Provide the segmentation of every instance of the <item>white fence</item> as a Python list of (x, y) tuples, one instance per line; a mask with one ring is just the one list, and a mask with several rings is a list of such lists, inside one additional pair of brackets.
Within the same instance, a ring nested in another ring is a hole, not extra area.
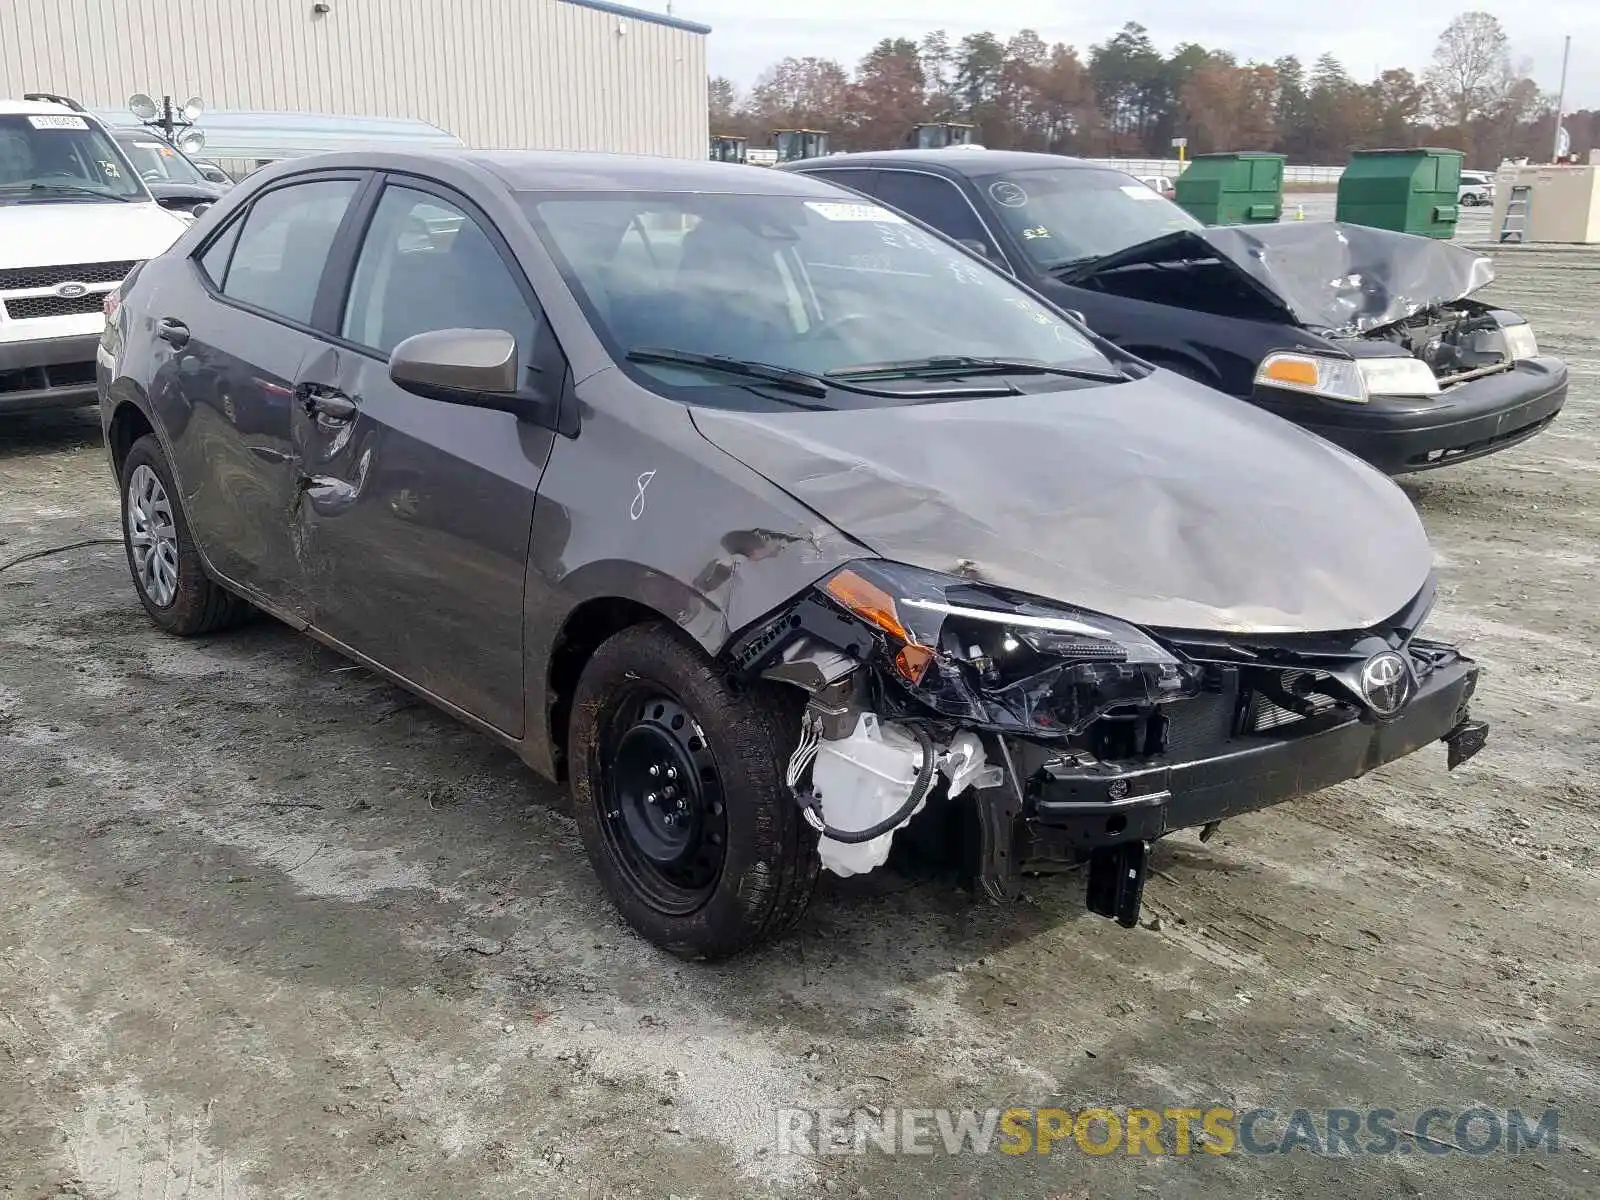
[[(1165, 175), (1170, 178), (1176, 178), (1182, 168), (1177, 159), (1089, 159), (1085, 161), (1116, 168), (1137, 176)], [(1289, 183), (1325, 183), (1331, 186), (1337, 183), (1344, 170), (1342, 166), (1285, 165), (1284, 180)]]

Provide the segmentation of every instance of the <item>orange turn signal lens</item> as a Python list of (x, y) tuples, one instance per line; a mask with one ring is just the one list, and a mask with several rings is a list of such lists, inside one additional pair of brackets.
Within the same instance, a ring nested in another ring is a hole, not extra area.
[(895, 658), (896, 669), (911, 683), (919, 685), (934, 657), (932, 650), (918, 644), (908, 643), (899, 650)]
[(1315, 388), (1319, 382), (1319, 371), (1316, 363), (1308, 359), (1280, 356), (1271, 360), (1264, 369), (1263, 375), (1266, 379), (1277, 382), (1311, 388)]
[(824, 588), (830, 596), (852, 613), (878, 628), (906, 642), (912, 641), (911, 636), (900, 621), (893, 598), (881, 588), (855, 572), (846, 569), (838, 572), (827, 581)]

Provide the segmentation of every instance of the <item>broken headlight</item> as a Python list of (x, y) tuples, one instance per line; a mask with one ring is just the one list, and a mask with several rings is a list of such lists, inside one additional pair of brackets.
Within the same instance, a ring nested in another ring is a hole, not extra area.
[(1502, 326), (1501, 330), (1508, 358), (1514, 361), (1536, 358), (1540, 355), (1535, 333), (1529, 323)]
[(880, 674), (938, 713), (964, 722), (1034, 734), (1074, 735), (1111, 709), (1154, 705), (1193, 696), (1200, 690), (1201, 668), (1184, 661), (1136, 627), (1107, 616), (907, 566), (877, 561), (858, 561), (837, 570), (818, 585), (824, 597), (882, 634)]

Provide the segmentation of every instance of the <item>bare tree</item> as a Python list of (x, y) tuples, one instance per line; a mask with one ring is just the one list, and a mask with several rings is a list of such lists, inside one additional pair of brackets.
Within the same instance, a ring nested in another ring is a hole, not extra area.
[(1463, 130), (1471, 120), (1497, 107), (1515, 81), (1509, 58), (1508, 38), (1496, 17), (1484, 11), (1471, 11), (1456, 16), (1441, 34), (1434, 49), (1433, 62), (1426, 75), (1430, 106), (1437, 121)]

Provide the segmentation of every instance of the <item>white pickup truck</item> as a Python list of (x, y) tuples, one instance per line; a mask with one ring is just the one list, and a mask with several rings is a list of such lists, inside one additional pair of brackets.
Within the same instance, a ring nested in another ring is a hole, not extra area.
[(184, 231), (187, 222), (160, 207), (113, 138), (93, 116), (56, 102), (0, 99), (0, 415), (92, 403), (95, 398), (95, 357), (104, 323), (103, 301), (137, 263), (161, 253)]

